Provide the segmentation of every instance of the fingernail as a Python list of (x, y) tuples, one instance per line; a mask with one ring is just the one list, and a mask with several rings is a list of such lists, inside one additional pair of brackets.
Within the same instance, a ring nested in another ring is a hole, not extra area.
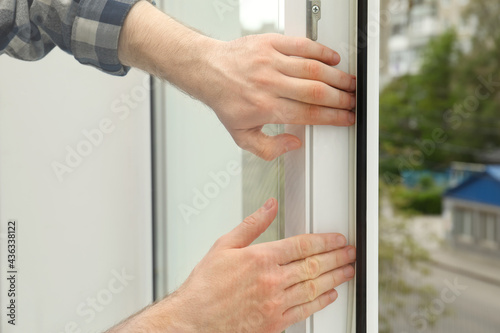
[(353, 248), (352, 248), (348, 250), (348, 257), (352, 260), (354, 260), (356, 257), (356, 250)]
[(270, 210), (274, 205), (274, 200), (275, 199), (271, 198), (267, 200), (263, 207), (266, 210)]
[(334, 52), (333, 59), (335, 63), (339, 63), (341, 59), (339, 54), (335, 53)]
[(350, 90), (355, 90), (356, 88), (356, 80), (357, 79), (353, 78), (350, 86)]
[(288, 141), (285, 145), (286, 151), (289, 151), (298, 149), (300, 147), (300, 143), (294, 140), (290, 140), (292, 141)]
[(338, 295), (337, 291), (336, 290), (332, 290), (329, 294), (329, 296), (331, 300), (331, 301), (335, 301), (337, 299)]
[(356, 100), (354, 96), (352, 96), (351, 99), (351, 108), (354, 108), (356, 104)]
[(354, 124), (355, 122), (355, 114), (352, 112), (350, 112), (348, 116), (348, 119), (351, 124)]
[(346, 240), (344, 236), (340, 235), (339, 234), (336, 238), (336, 245), (340, 247), (344, 246), (346, 244)]
[(350, 265), (349, 265), (345, 267), (343, 271), (344, 275), (346, 278), (350, 278), (350, 277), (354, 276), (354, 268)]

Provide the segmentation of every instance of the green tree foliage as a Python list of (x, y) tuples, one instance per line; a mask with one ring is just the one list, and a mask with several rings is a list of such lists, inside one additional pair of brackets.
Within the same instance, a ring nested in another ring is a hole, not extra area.
[[(416, 320), (421, 310), (430, 308), (431, 303), (437, 294), (435, 288), (428, 284), (422, 282), (429, 272), (425, 265), (429, 260), (429, 254), (416, 239), (408, 227), (408, 221), (401, 219), (380, 219), (379, 250), (379, 332), (384, 333), (392, 333), (394, 324), (401, 321), (404, 326), (416, 331), (420, 331), (425, 328)], [(428, 317), (426, 322), (427, 326), (431, 327), (436, 323), (437, 317)]]
[(381, 171), (399, 175), (404, 170), (434, 169), (447, 166), (449, 162), (464, 157), (461, 152), (450, 149), (450, 135), (444, 114), (452, 108), (457, 99), (453, 86), (456, 64), (459, 53), (456, 41), (456, 34), (451, 30), (430, 41), (428, 47), (423, 51), (420, 71), (415, 75), (408, 75), (398, 78), (386, 87), (380, 96), (380, 111)]
[[(476, 100), (480, 101), (476, 108), (471, 107), (468, 113), (469, 117), (465, 119), (459, 129), (463, 134), (459, 143), (476, 152), (482, 152), (500, 148), (500, 26), (498, 22), (500, 15), (500, 2), (493, 0), (471, 0), (463, 13), (464, 25), (472, 25), (474, 33), (472, 37), (470, 51), (461, 55), (457, 71), (455, 89), (462, 99)], [(480, 154), (473, 157), (471, 161), (482, 162)], [(491, 83), (485, 85), (485, 81)]]
[(470, 26), (474, 33), (469, 42), (466, 38), (458, 38), (454, 31), (450, 30), (431, 40), (427, 47), (423, 50), (420, 71), (414, 75), (407, 75), (399, 78), (387, 86), (381, 94), (380, 103), (381, 172), (384, 180), (388, 182), (388, 174), (393, 182), (402, 170), (437, 169), (447, 168), (452, 161), (485, 163), (483, 152), (500, 149), (500, 26), (497, 21), (500, 16), (500, 2), (489, 0), (472, 0), (465, 12), (463, 26)]
[(442, 211), (442, 195), (443, 189), (435, 185), (433, 178), (430, 176), (425, 176), (420, 179), (418, 186), (411, 188), (401, 185), (392, 186), (387, 189), (391, 199), (391, 202), (396, 209), (410, 216), (415, 214), (420, 215), (440, 215)]

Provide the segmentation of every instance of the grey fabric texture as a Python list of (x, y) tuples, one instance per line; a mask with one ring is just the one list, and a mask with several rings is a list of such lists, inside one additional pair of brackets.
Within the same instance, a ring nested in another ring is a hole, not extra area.
[(132, 6), (140, 0), (0, 0), (0, 56), (4, 53), (16, 58), (29, 61), (41, 59), (46, 55), (56, 46), (71, 54), (82, 64), (87, 64), (114, 75), (126, 75), (128, 67), (122, 65), (118, 58), (118, 40), (123, 23)]

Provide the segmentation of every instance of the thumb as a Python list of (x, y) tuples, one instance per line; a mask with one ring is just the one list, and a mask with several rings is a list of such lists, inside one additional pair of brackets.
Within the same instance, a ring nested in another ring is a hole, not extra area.
[(271, 136), (264, 133), (259, 129), (253, 129), (240, 134), (237, 141), (238, 145), (242, 148), (252, 153), (265, 160), (270, 161), (287, 152), (293, 150), (300, 148), (302, 143), (301, 143), (300, 139), (293, 135), (287, 133)]
[(220, 240), (219, 245), (228, 248), (242, 248), (249, 245), (267, 229), (277, 215), (278, 205), (275, 198), (268, 199), (264, 205), (255, 212), (243, 220), (244, 221), (227, 234)]

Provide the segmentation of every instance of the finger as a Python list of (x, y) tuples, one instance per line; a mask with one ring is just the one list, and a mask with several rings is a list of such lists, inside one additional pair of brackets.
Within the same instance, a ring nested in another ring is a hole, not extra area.
[(276, 255), (279, 265), (285, 265), (294, 261), (304, 259), (311, 256), (339, 249), (345, 246), (346, 240), (343, 235), (336, 233), (330, 233), (326, 234), (305, 234), (269, 243), (267, 243), (268, 249)]
[(289, 309), (283, 314), (283, 318), (286, 324), (287, 322), (287, 327), (293, 324), (304, 320), (313, 314), (321, 310), (336, 300), (338, 296), (337, 292), (334, 289), (323, 294), (314, 300), (314, 301), (302, 304)]
[(285, 55), (291, 56), (295, 56), (317, 60), (329, 65), (337, 65), (341, 60), (339, 54), (333, 50), (323, 45), (306, 38), (301, 37), (281, 36), (276, 37), (271, 43), (276, 50)]
[(288, 57), (284, 57), (277, 63), (278, 69), (282, 74), (292, 77), (300, 78), (324, 82), (329, 85), (345, 91), (352, 92), (356, 90), (356, 80), (354, 76), (315, 60), (294, 58)]
[(219, 239), (215, 246), (217, 247), (232, 248), (242, 248), (249, 245), (267, 229), (277, 215), (278, 205), (276, 199), (272, 198), (268, 200), (264, 205), (251, 215), (244, 219), (242, 223), (241, 223), (230, 232)]
[(313, 280), (308, 280), (294, 285), (286, 290), (286, 304), (293, 306), (302, 304), (314, 301), (317, 297), (330, 290), (339, 286), (339, 285), (352, 279), (354, 275), (354, 268), (350, 265), (345, 266), (326, 273)]
[(325, 125), (346, 126), (350, 126), (354, 124), (356, 119), (354, 112), (346, 110), (329, 108), (327, 107), (303, 103), (293, 100), (282, 98), (280, 101), (280, 109), (275, 110), (268, 123), (281, 124), (291, 124), (314, 125)]
[(296, 136), (289, 134), (281, 134), (274, 136), (267, 135), (260, 130), (249, 130), (247, 131), (243, 131), (233, 136), (236, 142), (241, 148), (251, 152), (257, 156), (265, 160), (270, 161), (287, 152), (293, 150), (300, 148), (302, 143)]
[(317, 81), (286, 77), (277, 84), (276, 88), (281, 97), (283, 97), (305, 103), (339, 109), (351, 110), (355, 108), (356, 102), (354, 94), (343, 91), (330, 86), (325, 83)]
[(287, 286), (291, 286), (303, 281), (312, 280), (317, 278), (325, 273), (354, 262), (356, 257), (356, 252), (354, 246), (347, 246), (345, 248), (309, 257), (283, 266), (286, 278), (285, 278)]

